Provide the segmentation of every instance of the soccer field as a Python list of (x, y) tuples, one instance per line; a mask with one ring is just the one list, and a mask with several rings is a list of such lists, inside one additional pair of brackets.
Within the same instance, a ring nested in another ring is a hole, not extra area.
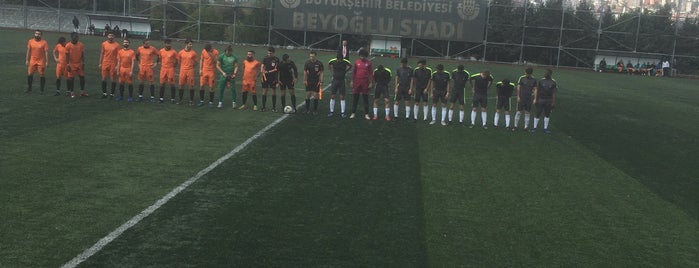
[[(699, 93), (696, 80), (632, 76), (572, 70), (553, 70), (560, 90), (551, 121), (552, 134), (432, 125), (420, 122), (327, 118), (328, 93), (320, 103), (320, 115), (289, 115), (259, 136), (254, 135), (280, 118), (281, 114), (167, 104), (119, 102), (101, 99), (97, 65), (101, 37), (85, 37), (88, 98), (54, 97), (54, 62), (47, 71), (47, 93), (39, 96), (36, 76), (33, 94), (26, 94), (25, 44), (34, 32), (1, 29), (9, 48), (0, 53), (3, 85), (0, 90), (0, 267), (54, 267), (64, 265), (177, 187), (246, 141), (252, 141), (79, 265), (86, 267), (257, 267), (261, 266), (304, 267), (328, 266), (413, 267), (587, 266), (624, 267), (699, 267), (699, 134)], [(464, 62), (471, 73), (490, 68), (496, 80), (517, 78), (525, 67)], [(288, 53), (300, 68), (309, 52), (279, 50), (277, 56)], [(378, 57), (373, 62), (396, 69), (398, 60)], [(457, 61), (428, 60), (428, 65), (445, 64), (447, 71), (456, 67)], [(53, 49), (58, 33), (43, 34)], [(326, 64), (333, 53), (319, 53), (319, 59)], [(251, 48), (235, 47), (238, 57)], [(258, 59), (264, 55), (264, 47), (256, 47)], [(487, 113), (491, 122), (494, 112), (492, 103)], [(535, 77), (543, 75), (543, 68), (535, 68)], [(303, 90), (297, 90), (299, 103), (303, 102)], [(195, 44), (199, 54), (204, 44)], [(151, 42), (160, 49), (161, 41)], [(179, 51), (181, 42), (172, 44)]]

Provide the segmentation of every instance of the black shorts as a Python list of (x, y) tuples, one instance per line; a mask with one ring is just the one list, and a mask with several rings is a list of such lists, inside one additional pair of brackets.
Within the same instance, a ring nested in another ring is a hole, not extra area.
[(474, 95), (472, 105), (473, 108), (481, 107), (483, 108), (487, 108), (487, 102), (488, 104), (487, 95), (475, 94)]
[(464, 97), (464, 89), (459, 89), (453, 91), (449, 98), (449, 100), (451, 103), (455, 103), (458, 101), (460, 105), (464, 105), (465, 102)]
[(337, 94), (339, 91), (339, 94), (344, 95), (346, 94), (346, 83), (344, 79), (343, 80), (339, 80), (333, 79), (331, 83), (331, 87), (330, 87), (332, 95), (333, 94)]
[(553, 99), (547, 99), (539, 98), (539, 99), (537, 103), (537, 117), (540, 117), (541, 114), (544, 113), (545, 117), (550, 117), (551, 112), (553, 109)]
[(428, 100), (428, 93), (423, 89), (416, 89), (415, 96), (415, 102), (417, 103), (421, 101), (423, 101), (427, 102)]
[(376, 84), (375, 87), (374, 95), (374, 99), (384, 98), (388, 99), (389, 97), (388, 89), (388, 85), (378, 84)]
[(320, 91), (319, 81), (309, 81), (307, 82), (306, 91), (309, 92), (316, 92), (316, 93)]
[(518, 106), (517, 110), (520, 111), (525, 111), (530, 112), (532, 107), (532, 100), (529, 98), (520, 98), (520, 102), (518, 102)]
[(394, 99), (395, 101), (399, 101), (403, 100), (410, 101), (411, 99), (411, 97), (409, 93), (409, 87), (403, 87), (399, 86), (398, 89), (397, 94), (396, 94)]
[(446, 95), (447, 91), (445, 90), (435, 90), (433, 93), (433, 103), (435, 104), (440, 103), (444, 104), (447, 102)]
[(278, 80), (277, 79), (275, 75), (274, 78), (268, 79), (262, 82), (262, 88), (276, 88)]
[(506, 96), (498, 96), (497, 102), (496, 109), (501, 110), (510, 111), (510, 97)]
[(288, 89), (290, 90), (294, 90), (294, 84), (293, 80), (287, 81), (280, 80), (280, 90), (284, 90)]

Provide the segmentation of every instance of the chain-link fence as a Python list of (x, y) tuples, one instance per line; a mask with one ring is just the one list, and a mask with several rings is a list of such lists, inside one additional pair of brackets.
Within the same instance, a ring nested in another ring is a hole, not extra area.
[[(496, 62), (561, 66), (595, 69), (603, 57), (610, 66), (616, 64), (618, 59), (630, 61), (637, 65), (668, 60), (682, 74), (699, 74), (699, 25), (692, 6), (681, 1), (675, 4), (657, 5), (645, 5), (643, 0), (624, 2), (601, 2), (595, 5), (585, 1), (567, 0), (534, 1), (489, 0), (484, 41), (477, 43), (402, 38), (402, 47), (414, 56), (458, 58)], [(81, 28), (87, 28), (87, 14), (107, 14), (148, 18), (155, 37), (186, 38), (247, 44), (268, 44), (319, 49), (336, 49), (341, 39), (348, 39), (355, 48), (368, 47), (371, 36), (274, 29), (273, 24), (272, 0), (119, 0), (115, 1), (73, 0), (46, 1), (38, 0), (5, 0), (0, 2), (0, 26), (55, 31), (72, 31), (74, 15), (82, 22)]]

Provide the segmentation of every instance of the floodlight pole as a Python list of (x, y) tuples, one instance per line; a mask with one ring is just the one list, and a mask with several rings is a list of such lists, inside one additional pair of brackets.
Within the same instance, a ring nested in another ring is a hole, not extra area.
[(199, 0), (198, 5), (198, 11), (197, 28), (197, 41), (200, 41), (201, 31), (201, 8), (202, 8), (201, 4), (201, 0)]
[(163, 5), (163, 13), (162, 17), (163, 21), (162, 31), (161, 35), (163, 39), (167, 38), (167, 34), (166, 32), (167, 26), (166, 28), (167, 14), (167, 4), (168, 6), (167, 0), (163, 0), (162, 7)]
[(58, 23), (57, 27), (58, 32), (61, 32), (61, 24), (62, 26), (61, 19), (61, 0), (59, 0), (58, 3)]
[(678, 28), (680, 16), (680, 13), (682, 5), (682, 0), (678, 0), (678, 5), (676, 9), (675, 23), (674, 27), (675, 26), (673, 38), (673, 46), (670, 63), (671, 64), (670, 71), (672, 75), (672, 69), (675, 64), (675, 59), (676, 47), (678, 35)]
[(232, 43), (235, 44), (237, 39), (236, 38), (236, 28), (238, 27), (237, 18), (237, 13), (238, 11), (234, 5), (233, 20), (233, 32), (232, 34), (233, 38)]
[(487, 11), (486, 18), (485, 35), (483, 41), (484, 48), (483, 51), (483, 56), (481, 61), (485, 62), (486, 60), (488, 33), (488, 26), (490, 19), (490, 14), (492, 6), (492, 1), (488, 0), (490, 1), (487, 1)]
[(639, 8), (638, 15), (637, 26), (635, 42), (634, 47), (634, 53), (637, 52), (639, 35), (640, 35), (641, 21), (641, 19), (643, 11), (643, 1), (641, 0), (639, 0), (640, 6), (640, 10)]
[(450, 53), (450, 43), (451, 45), (450, 41), (447, 41), (447, 48), (446, 57), (449, 57)]
[(520, 46), (520, 53), (519, 62), (522, 63), (524, 62), (523, 57), (524, 46), (524, 42), (526, 30), (527, 10), (527, 3), (530, 1), (523, 1), (523, 11), (522, 32)]
[(272, 21), (273, 11), (274, 1), (270, 1), (269, 15), (268, 26), (268, 38), (267, 42), (268, 46), (271, 46), (271, 37), (272, 25)]
[(23, 1), (24, 19), (24, 28), (28, 28), (28, 11), (27, 0), (25, 0)]
[(595, 50), (596, 54), (599, 53), (599, 47), (601, 39), (602, 29), (602, 23), (604, 16), (605, 15), (601, 12), (598, 13), (600, 13), (598, 21), (597, 37), (597, 41)]
[(557, 61), (556, 65), (557, 69), (560, 65), (560, 58), (562, 47), (562, 41), (564, 26), (565, 13), (565, 9), (563, 3), (564, 3), (562, 0), (561, 5), (561, 18), (560, 29), (559, 38), (558, 53), (556, 61)]

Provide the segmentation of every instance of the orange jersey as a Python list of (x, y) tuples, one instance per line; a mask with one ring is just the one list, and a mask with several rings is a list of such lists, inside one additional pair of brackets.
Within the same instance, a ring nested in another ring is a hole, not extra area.
[(193, 50), (187, 51), (183, 49), (178, 53), (178, 57), (177, 58), (180, 63), (180, 70), (194, 70), (194, 68), (197, 62), (197, 53)]
[(159, 52), (159, 57), (161, 64), (161, 69), (174, 69), (176, 62), (177, 62), (178, 54), (174, 49), (166, 50), (165, 48), (161, 48)]
[(140, 46), (137, 50), (137, 52), (139, 60), (139, 66), (142, 68), (152, 68), (153, 64), (153, 60), (154, 60), (158, 53), (158, 52), (153, 46), (149, 46), (148, 48), (143, 47), (145, 46)]
[(72, 42), (68, 42), (65, 48), (68, 55), (68, 62), (72, 65), (82, 64), (83, 62), (83, 57), (84, 47), (82, 43), (78, 41), (77, 43), (73, 44)]
[(118, 52), (118, 57), (120, 69), (131, 69), (132, 67), (133, 60), (135, 59), (135, 52), (131, 49), (120, 49)]
[(260, 68), (261, 64), (259, 61), (255, 60), (251, 61), (245, 60), (243, 60), (243, 68), (244, 66), (243, 78), (244, 82), (250, 82), (254, 83), (255, 82), (260, 71)]
[(216, 69), (216, 62), (218, 58), (219, 54), (218, 50), (214, 49), (213, 48), (211, 52), (207, 52), (206, 50), (202, 50), (201, 54), (202, 72), (214, 72)]
[(66, 55), (67, 51), (66, 46), (64, 46), (60, 44), (56, 44), (56, 45), (54, 48), (53, 53), (58, 55), (57, 65), (66, 65), (67, 63), (67, 59)]
[(27, 49), (30, 50), (30, 56), (29, 60), (31, 63), (38, 64), (43, 66), (47, 64), (46, 54), (49, 49), (48, 43), (44, 40), (37, 41), (34, 39), (30, 39), (27, 45)]
[(120, 46), (117, 42), (115, 42), (109, 43), (108, 41), (104, 41), (102, 44), (102, 55), (102, 64), (111, 63), (116, 63), (117, 61), (117, 56)]

